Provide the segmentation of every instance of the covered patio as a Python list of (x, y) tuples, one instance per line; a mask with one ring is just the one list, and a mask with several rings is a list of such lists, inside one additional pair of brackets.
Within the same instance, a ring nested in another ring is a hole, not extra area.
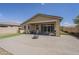
[(34, 34), (38, 33), (39, 34), (49, 35), (53, 35), (60, 36), (60, 20), (63, 18), (56, 16), (51, 16), (42, 14), (38, 14), (36, 15), (29, 20), (27, 21), (22, 24), (22, 28), (24, 28), (25, 32), (25, 33)]
[[(59, 30), (60, 32), (59, 28), (58, 30), (59, 26), (56, 22), (57, 21), (51, 21), (53, 22), (47, 21), (49, 22), (44, 21), (46, 22), (36, 22), (27, 24), (25, 30), (26, 33), (35, 34), (37, 31), (38, 29), (38, 34), (50, 35), (54, 35), (59, 36), (60, 34)], [(57, 34), (56, 35), (56, 33), (57, 33)]]

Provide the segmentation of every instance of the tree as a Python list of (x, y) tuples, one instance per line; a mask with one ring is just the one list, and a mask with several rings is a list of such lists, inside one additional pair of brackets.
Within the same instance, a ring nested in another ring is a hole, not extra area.
[(79, 25), (79, 15), (74, 19), (74, 23)]
[(77, 24), (76, 28), (77, 28), (79, 32), (79, 15), (74, 19), (74, 23)]

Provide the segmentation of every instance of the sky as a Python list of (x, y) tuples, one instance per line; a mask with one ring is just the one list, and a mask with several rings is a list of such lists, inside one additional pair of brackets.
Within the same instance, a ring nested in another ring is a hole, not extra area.
[(0, 2), (0, 22), (14, 22), (21, 23), (27, 20), (33, 16), (38, 13), (46, 14), (50, 15), (59, 16), (63, 17), (63, 19), (61, 23), (61, 25), (69, 25), (73, 24), (73, 19), (77, 16), (79, 15), (79, 4), (75, 3), (77, 4), (70, 3), (72, 4), (62, 3), (64, 4), (59, 3), (61, 4), (55, 3), (50, 3), (52, 4), (46, 3), (28, 3), (22, 4), (24, 3), (20, 4), (21, 3), (17, 4), (8, 3), (10, 4), (6, 3), (8, 4), (1, 4)]

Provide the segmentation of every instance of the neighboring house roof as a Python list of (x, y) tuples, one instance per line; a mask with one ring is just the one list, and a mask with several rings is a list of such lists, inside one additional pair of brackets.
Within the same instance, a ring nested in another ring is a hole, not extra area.
[(19, 26), (20, 24), (19, 23), (11, 22), (0, 22), (0, 25), (3, 25), (12, 26), (10, 25), (15, 26)]
[(21, 25), (26, 23), (33, 19), (34, 19), (39, 16), (49, 18), (50, 20), (53, 19), (59, 19), (61, 21), (63, 18), (59, 16), (55, 16), (44, 14), (39, 13), (37, 14), (28, 20), (24, 21)]

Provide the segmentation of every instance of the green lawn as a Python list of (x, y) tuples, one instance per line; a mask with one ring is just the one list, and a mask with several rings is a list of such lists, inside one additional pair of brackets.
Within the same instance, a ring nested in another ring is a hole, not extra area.
[(15, 34), (10, 34), (0, 35), (0, 39), (8, 38), (11, 37), (19, 35), (22, 35), (18, 33), (13, 33)]

